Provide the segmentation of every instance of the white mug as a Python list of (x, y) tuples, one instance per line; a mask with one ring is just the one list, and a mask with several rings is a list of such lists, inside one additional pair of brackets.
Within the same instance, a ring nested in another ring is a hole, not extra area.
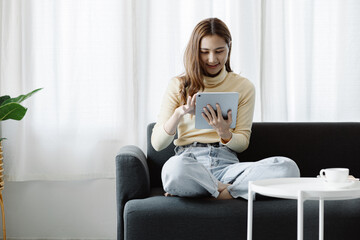
[(332, 183), (342, 183), (347, 181), (349, 174), (349, 169), (347, 168), (328, 168), (326, 169), (322, 169), (320, 172), (320, 177), (324, 179), (326, 179), (327, 182)]

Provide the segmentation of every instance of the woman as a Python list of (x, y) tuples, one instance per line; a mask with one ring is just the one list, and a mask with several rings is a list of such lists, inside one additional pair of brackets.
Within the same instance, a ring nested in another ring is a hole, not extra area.
[[(236, 154), (246, 150), (249, 144), (254, 109), (255, 93), (253, 84), (248, 80), (232, 72), (230, 65), (231, 41), (231, 35), (226, 25), (220, 20), (216, 18), (209, 18), (200, 22), (193, 31), (185, 52), (184, 58), (185, 72), (182, 76), (171, 79), (161, 105), (161, 111), (151, 137), (152, 144), (155, 150), (159, 151), (165, 148), (172, 142), (177, 130), (178, 138), (174, 141), (176, 155), (170, 158), (164, 165), (162, 171), (162, 181), (166, 196), (173, 195), (184, 197), (212, 196), (218, 199), (230, 199), (240, 197), (247, 199), (248, 189), (248, 181), (278, 177), (299, 177), (299, 170), (296, 164), (290, 159), (283, 157), (274, 157), (255, 162), (239, 162)], [(239, 92), (238, 111), (235, 129), (230, 129), (232, 114), (229, 110), (227, 118), (223, 118), (222, 114), (216, 115), (216, 111), (221, 112), (221, 106), (217, 105), (215, 110), (209, 105), (204, 110), (203, 116), (213, 129), (195, 129), (195, 101), (197, 92)]]

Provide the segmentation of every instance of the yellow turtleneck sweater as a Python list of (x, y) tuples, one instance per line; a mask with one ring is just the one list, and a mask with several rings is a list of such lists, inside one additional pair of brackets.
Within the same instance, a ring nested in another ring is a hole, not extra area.
[[(255, 89), (253, 85), (249, 80), (238, 75), (232, 72), (228, 73), (224, 67), (218, 76), (214, 77), (204, 77), (204, 81), (205, 87), (204, 92), (238, 92), (239, 94), (238, 109), (236, 127), (230, 130), (232, 133), (232, 139), (224, 145), (237, 152), (241, 152), (248, 148), (251, 131), (255, 100)], [(154, 127), (151, 138), (151, 143), (155, 150), (159, 151), (167, 147), (173, 140), (175, 135), (169, 135), (164, 129), (164, 124), (172, 115), (176, 108), (180, 106), (179, 85), (180, 83), (178, 78), (173, 78), (170, 82), (163, 98), (161, 107), (157, 122)], [(219, 142), (222, 141), (214, 129), (195, 129), (195, 116), (187, 114), (181, 119), (177, 129), (178, 137), (174, 142), (175, 145), (180, 146), (190, 144), (194, 142), (209, 143)]]

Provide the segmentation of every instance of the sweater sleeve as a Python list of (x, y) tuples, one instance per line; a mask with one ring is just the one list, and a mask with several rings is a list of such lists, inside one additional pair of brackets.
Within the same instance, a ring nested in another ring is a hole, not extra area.
[(179, 81), (177, 78), (173, 78), (168, 85), (167, 89), (163, 97), (160, 110), (157, 121), (153, 129), (151, 138), (151, 142), (153, 147), (156, 151), (160, 151), (167, 147), (174, 139), (175, 135), (169, 135), (164, 129), (164, 125), (174, 112), (177, 107), (179, 107), (179, 90), (178, 92), (179, 86)]
[(232, 137), (230, 141), (225, 144), (229, 148), (239, 153), (247, 149), (249, 145), (253, 118), (255, 102), (255, 88), (253, 84), (248, 80), (247, 83), (242, 94), (241, 94), (238, 105), (237, 120), (235, 129), (232, 132)]

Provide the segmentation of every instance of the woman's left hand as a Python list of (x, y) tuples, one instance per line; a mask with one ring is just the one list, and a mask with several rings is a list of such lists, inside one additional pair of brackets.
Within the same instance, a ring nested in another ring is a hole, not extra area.
[(206, 109), (205, 107), (204, 107), (202, 115), (209, 125), (213, 127), (224, 142), (227, 142), (231, 140), (232, 134), (230, 131), (230, 126), (232, 122), (232, 113), (230, 109), (227, 114), (227, 119), (224, 119), (221, 113), (222, 113), (221, 109), (219, 104), (216, 104), (216, 113), (215, 111), (212, 107), (212, 106), (208, 104)]

